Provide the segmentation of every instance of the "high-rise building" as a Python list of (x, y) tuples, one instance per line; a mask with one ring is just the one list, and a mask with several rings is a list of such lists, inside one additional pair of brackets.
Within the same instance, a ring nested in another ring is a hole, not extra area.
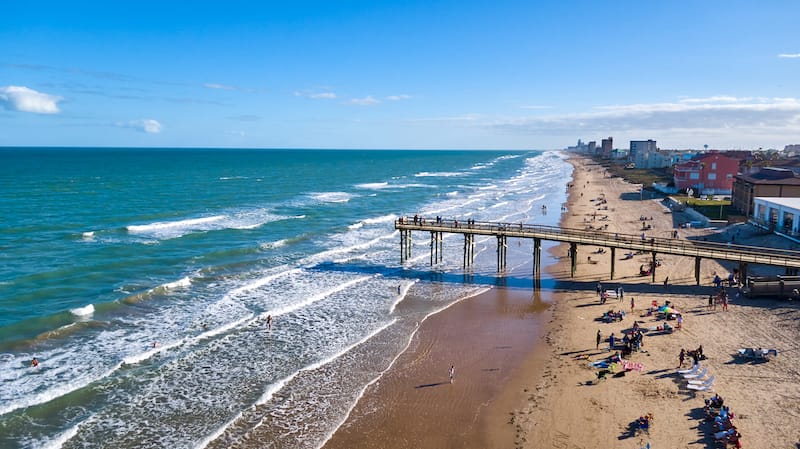
[(591, 154), (595, 154), (597, 146), (596, 145), (596, 141), (590, 141), (588, 144), (588, 153)]
[(601, 153), (603, 157), (611, 157), (613, 150), (613, 138), (611, 137), (606, 138), (608, 139), (602, 139), (601, 144)]
[(656, 141), (650, 139), (646, 141), (630, 141), (630, 147), (629, 156), (631, 159), (635, 159), (637, 154), (644, 153), (655, 152), (657, 148)]
[(653, 168), (657, 165), (654, 156), (657, 151), (656, 141), (650, 139), (645, 141), (630, 141), (630, 148), (628, 157), (630, 161), (634, 162), (637, 168)]

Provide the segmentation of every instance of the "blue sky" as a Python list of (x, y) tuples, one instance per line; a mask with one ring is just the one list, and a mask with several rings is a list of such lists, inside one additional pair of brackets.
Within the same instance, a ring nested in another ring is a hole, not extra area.
[(629, 139), (656, 139), (661, 148), (779, 148), (800, 141), (800, 2), (790, 1), (480, 1), (359, 1), (93, 2), (12, 1), (4, 6), (0, 27), (0, 146), (149, 146), (293, 148), (441, 148), (552, 149), (613, 135), (616, 147), (626, 147)]

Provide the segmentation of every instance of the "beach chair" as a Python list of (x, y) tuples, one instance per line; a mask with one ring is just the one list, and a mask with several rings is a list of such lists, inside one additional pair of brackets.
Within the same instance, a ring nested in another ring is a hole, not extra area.
[(696, 364), (692, 366), (692, 368), (685, 370), (678, 370), (677, 372), (680, 374), (692, 374), (698, 372), (700, 369), (700, 364)]
[(696, 392), (699, 391), (711, 391), (713, 388), (713, 383), (709, 383), (711, 384), (703, 384), (699, 385), (695, 384), (691, 384), (687, 385), (687, 388)]
[(699, 385), (712, 384), (715, 379), (715, 375), (714, 377), (713, 375), (708, 378), (704, 380), (694, 379), (689, 379), (688, 382), (689, 385)]
[(682, 374), (685, 380), (686, 379), (699, 379), (704, 377), (707, 373), (707, 368), (703, 368), (703, 369), (695, 373)]

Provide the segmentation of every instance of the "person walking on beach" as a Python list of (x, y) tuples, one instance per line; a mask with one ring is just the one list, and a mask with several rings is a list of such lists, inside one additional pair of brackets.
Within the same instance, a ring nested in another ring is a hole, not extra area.
[(669, 277), (667, 277), (669, 276), (665, 277), (664, 281), (663, 285), (664, 284), (665, 289), (667, 289), (669, 285)]
[(622, 285), (619, 285), (617, 289), (617, 292), (618, 302), (622, 302), (623, 300), (624, 291)]
[(635, 306), (634, 298), (632, 297), (631, 297), (631, 303), (630, 301), (631, 309), (631, 314), (635, 313), (634, 312)]
[(452, 384), (454, 381), (454, 365), (450, 365), (452, 366), (449, 369), (449, 373), (450, 383)]
[(684, 363), (686, 354), (685, 349), (682, 348), (679, 354), (679, 363), (678, 368), (682, 367)]
[(601, 341), (601, 333), (599, 329), (597, 330), (596, 339), (596, 349), (599, 349), (599, 345)]
[(596, 291), (598, 296), (600, 296), (602, 291), (602, 285), (599, 281), (596, 286)]

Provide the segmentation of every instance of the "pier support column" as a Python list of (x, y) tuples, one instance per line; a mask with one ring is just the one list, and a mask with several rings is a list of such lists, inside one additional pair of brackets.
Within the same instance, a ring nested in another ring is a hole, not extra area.
[(408, 260), (411, 256), (412, 240), (412, 234), (410, 230), (401, 230), (400, 235), (401, 264)]
[(740, 262), (739, 265), (739, 280), (740, 284), (744, 284), (747, 278), (747, 263), (745, 262)]
[(497, 266), (498, 272), (505, 270), (506, 266), (507, 246), (507, 237), (504, 235), (497, 235)]
[(615, 271), (615, 252), (616, 248), (611, 246), (610, 251), (610, 264), (611, 270), (610, 277), (612, 281), (614, 279)]
[(701, 283), (701, 257), (697, 256), (699, 257), (695, 257), (695, 274), (696, 284), (698, 287)]
[(534, 238), (533, 249), (533, 273), (534, 279), (540, 275), (541, 267), (541, 238)]
[(464, 240), (463, 263), (463, 269), (471, 266), (474, 260), (474, 234), (464, 234)]
[(431, 231), (431, 254), (430, 263), (432, 267), (435, 263), (439, 263), (443, 261), (443, 232), (437, 231)]
[(654, 250), (652, 253), (651, 271), (652, 277), (652, 282), (655, 283), (656, 281), (656, 266), (657, 254)]
[(577, 244), (575, 243), (570, 243), (570, 247), (569, 254), (571, 261), (570, 265), (571, 267), (571, 277), (574, 277), (576, 269), (577, 259)]

